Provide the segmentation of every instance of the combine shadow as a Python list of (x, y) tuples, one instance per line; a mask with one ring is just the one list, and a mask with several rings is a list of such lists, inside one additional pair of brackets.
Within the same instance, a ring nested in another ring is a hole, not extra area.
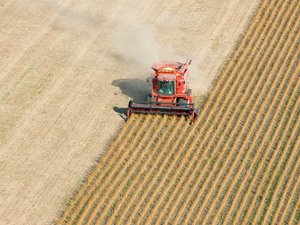
[(112, 85), (120, 88), (123, 94), (129, 97), (135, 101), (145, 101), (147, 98), (148, 93), (149, 95), (149, 87), (146, 81), (145, 81), (138, 79), (117, 79), (119, 80), (114, 80), (112, 83)]
[[(115, 80), (112, 82), (112, 86), (119, 87), (123, 94), (138, 102), (142, 101), (146, 101), (147, 97), (149, 93), (149, 86), (146, 81), (138, 79), (117, 79), (119, 80)], [(127, 108), (114, 106), (113, 108), (115, 112), (117, 112), (122, 118), (126, 120), (127, 118)]]

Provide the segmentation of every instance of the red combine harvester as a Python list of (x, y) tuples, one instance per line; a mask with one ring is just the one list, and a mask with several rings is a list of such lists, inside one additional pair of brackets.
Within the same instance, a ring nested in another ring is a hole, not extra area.
[(149, 94), (148, 101), (144, 102), (135, 102), (132, 100), (129, 102), (127, 114), (128, 119), (132, 113), (155, 114), (161, 114), (178, 115), (191, 116), (193, 122), (198, 114), (194, 106), (192, 99), (192, 92), (189, 88), (188, 79), (189, 73), (188, 66), (192, 63), (189, 58), (185, 63), (173, 62), (162, 62), (153, 64), (152, 68), (155, 72), (153, 77), (147, 79), (147, 83), (151, 83), (151, 94)]

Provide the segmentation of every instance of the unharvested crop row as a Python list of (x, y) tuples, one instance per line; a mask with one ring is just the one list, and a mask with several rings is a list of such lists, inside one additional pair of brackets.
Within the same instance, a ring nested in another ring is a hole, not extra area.
[[(238, 181), (237, 176), (242, 177), (246, 175), (250, 165), (250, 163), (246, 164), (245, 162), (250, 160), (253, 161), (256, 159), (259, 148), (262, 145), (263, 137), (258, 134), (267, 133), (267, 129), (269, 128), (269, 124), (265, 125), (267, 120), (272, 116), (267, 112), (266, 114), (271, 116), (269, 117), (261, 117), (254, 120), (257, 121), (262, 121), (258, 123), (253, 123), (253, 127), (251, 130), (246, 128), (243, 132), (238, 128), (235, 134), (242, 133), (242, 135), (236, 138), (231, 138), (231, 143), (227, 145), (226, 151), (232, 151), (231, 156), (221, 157), (223, 159), (229, 159), (224, 162), (224, 170), (219, 172), (215, 179), (217, 183), (216, 187), (213, 189), (213, 194), (206, 197), (207, 201), (202, 204), (205, 205), (205, 209), (212, 209), (214, 213), (208, 210), (207, 214), (214, 216), (208, 219), (210, 221), (217, 218), (222, 220), (227, 214), (228, 207), (234, 206), (232, 202), (233, 197), (239, 189), (241, 183), (237, 183), (233, 185), (235, 181)], [(223, 211), (219, 210), (222, 206), (222, 202), (227, 202), (227, 206)], [(252, 115), (253, 116), (257, 113), (260, 108), (257, 106)], [(277, 103), (277, 101), (274, 101), (273, 106), (269, 108), (269, 112)], [(226, 198), (229, 193), (233, 194), (230, 198)], [(235, 145), (234, 140), (239, 140)], [(206, 217), (203, 215), (203, 220)], [(267, 105), (266, 103), (261, 105)], [(243, 181), (240, 178), (239, 181)], [(220, 215), (217, 215), (219, 211)], [(205, 219), (203, 222), (206, 223)], [(218, 195), (218, 199), (216, 199)]]
[[(70, 210), (66, 210), (65, 217), (69, 220), (75, 216), (81, 215), (82, 212), (85, 206), (90, 200), (97, 186), (96, 182), (100, 180), (103, 184), (103, 180), (108, 179), (112, 172), (115, 166), (124, 155), (126, 152), (126, 146), (121, 144), (125, 142), (129, 144), (129, 140), (139, 131), (139, 126), (144, 123), (144, 119), (139, 119), (139, 115), (132, 118), (133, 122), (129, 121), (128, 127), (124, 127), (121, 133), (124, 135), (118, 136), (116, 141), (112, 145), (108, 151), (106, 151), (110, 154), (104, 155), (100, 162), (92, 171), (91, 176), (89, 176), (88, 182), (84, 183), (86, 184), (90, 182), (90, 185), (83, 185), (84, 189), (82, 187), (75, 196), (74, 200), (70, 206)], [(106, 169), (105, 173), (100, 173), (104, 168)]]
[[(221, 157), (222, 159), (226, 159), (226, 157)], [(211, 168), (210, 168), (206, 171), (210, 171)], [(248, 116), (248, 115), (246, 112), (245, 114)], [(209, 189), (212, 189), (210, 187), (209, 185)], [(263, 91), (261, 89), (258, 90)], [(238, 103), (233, 104), (235, 105)], [(211, 179), (214, 180), (214, 179), (215, 178)], [(204, 196), (202, 197), (206, 196), (205, 194)], [(254, 84), (256, 83), (255, 81)], [(251, 87), (250, 90), (252, 89)], [(250, 95), (245, 95), (248, 96)], [(241, 108), (240, 106), (239, 108)], [(240, 124), (239, 122), (238, 124)], [(205, 193), (205, 191), (203, 192)], [(204, 203), (203, 205), (205, 205)], [(266, 93), (267, 93), (267, 92), (266, 91)], [(230, 124), (230, 123), (229, 122), (229, 124)], [(225, 137), (226, 137), (226, 136), (225, 135)], [(221, 149), (220, 148), (220, 150), (221, 150)], [(196, 193), (197, 193), (197, 192), (196, 191)], [(206, 192), (206, 194), (207, 194), (207, 193)]]
[[(283, 127), (287, 122), (282, 122), (281, 118), (287, 118), (283, 121), (289, 120), (290, 115), (287, 114), (289, 109), (287, 106), (289, 101), (291, 100), (290, 97), (295, 89), (295, 85), (291, 85), (283, 103), (279, 103), (278, 100), (274, 101), (275, 105), (278, 104), (279, 112), (273, 116), (272, 120), (267, 122), (269, 123), (264, 126), (265, 130), (271, 123), (272, 125), (270, 132), (259, 132), (264, 135), (261, 137), (261, 142), (260, 146), (261, 150), (254, 148), (254, 154), (256, 151), (260, 151), (256, 158), (251, 154), (251, 155), (244, 164), (244, 168), (243, 169), (244, 173), (236, 180), (237, 182), (235, 186), (234, 190), (242, 186), (238, 192), (239, 193), (231, 193), (230, 199), (234, 199), (233, 202), (229, 201), (232, 207), (236, 201), (238, 201), (237, 205), (232, 213), (233, 218), (235, 216), (237, 211), (240, 207), (241, 202), (249, 189), (249, 184), (251, 183), (259, 170), (259, 166), (261, 166), (261, 162), (266, 162), (268, 166), (268, 163), (272, 155), (273, 149), (269, 150), (267, 154), (266, 153), (269, 147), (269, 143), (274, 143), (275, 137), (279, 137), (283, 134), (281, 133), (277, 136), (275, 132), (283, 131)], [(285, 84), (280, 93), (286, 88), (287, 84)], [(244, 179), (244, 176), (248, 174), (249, 179)], [(252, 170), (250, 170), (250, 164), (254, 162), (252, 165)], [(240, 196), (238, 198), (234, 198), (234, 195)], [(261, 172), (264, 173), (264, 169), (262, 169)], [(244, 204), (248, 206), (248, 203)], [(266, 111), (263, 112), (265, 115)], [(280, 127), (282, 129), (277, 129)], [(251, 201), (251, 198), (248, 199)], [(286, 117), (282, 116), (286, 115)]]
[[(96, 205), (102, 205), (100, 200), (105, 201), (101, 197), (105, 195), (114, 183), (115, 182), (119, 182), (118, 177), (122, 175), (126, 170), (121, 174), (119, 170), (126, 169), (125, 165), (129, 158), (135, 156), (133, 155), (137, 153), (134, 151), (134, 147), (138, 142), (138, 137), (146, 131), (142, 128), (146, 128), (151, 123), (153, 118), (146, 120), (146, 118), (141, 118), (141, 124), (137, 123), (132, 127), (133, 133), (124, 135), (131, 138), (124, 139), (120, 144), (120, 152), (124, 152), (124, 154), (117, 156), (113, 163), (109, 166), (105, 168), (104, 176), (100, 176), (97, 180), (93, 190), (89, 196), (85, 204), (81, 206), (82, 215), (79, 221), (80, 222), (91, 214), (92, 214)], [(104, 182), (105, 180), (110, 182)], [(100, 174), (98, 170), (99, 175)]]
[[(156, 161), (154, 162), (150, 162), (148, 163), (152, 163), (149, 165), (153, 165), (153, 171), (159, 173), (165, 162), (166, 161), (162, 160), (169, 157), (167, 156), (171, 154), (171, 151), (167, 151), (164, 149), (169, 149), (175, 140), (176, 139), (168, 136), (172, 133), (174, 133), (174, 136), (180, 136), (180, 129), (182, 125), (183, 119), (182, 117), (180, 120), (175, 123), (174, 129), (171, 129), (169, 134), (168, 132), (167, 134), (160, 145), (161, 146), (158, 146), (157, 150), (159, 150), (157, 155), (152, 158), (151, 157), (147, 157), (144, 162), (140, 163), (143, 164), (144, 164), (145, 167), (150, 159), (154, 159)], [(148, 181), (152, 179), (152, 178), (158, 176), (154, 174), (147, 179), (146, 177), (147, 182)], [(156, 149), (149, 148), (148, 151), (151, 152), (155, 152)], [(138, 181), (139, 176), (134, 177), (137, 178), (134, 180)], [(151, 170), (147, 170), (147, 172), (151, 173)], [(145, 149), (142, 149), (142, 151), (145, 151)], [(106, 222), (106, 219), (104, 219), (104, 222)], [(144, 169), (146, 167), (142, 168)], [(137, 184), (136, 182), (135, 185)], [(147, 162), (146, 160), (147, 158)]]
[(71, 218), (72, 214), (77, 214), (76, 209), (80, 208), (79, 204), (83, 204), (84, 201), (85, 203), (85, 198), (88, 198), (89, 192), (89, 190), (93, 189), (94, 184), (96, 179), (98, 179), (100, 175), (99, 170), (101, 171), (104, 168), (111, 163), (112, 163), (111, 160), (115, 159), (116, 161), (115, 154), (117, 153), (121, 154), (117, 147), (122, 140), (131, 134), (132, 134), (133, 130), (133, 126), (135, 125), (138, 120), (138, 116), (134, 116), (131, 121), (127, 122), (127, 126), (124, 126), (120, 133), (114, 141), (109, 150), (108, 153), (103, 156), (100, 161), (95, 168), (94, 168), (78, 191), (77, 191), (72, 200), (62, 215), (63, 220), (59, 221), (59, 223), (64, 223), (64, 220), (68, 220)]
[[(260, 186), (256, 187), (260, 190), (265, 190), (265, 188), (267, 188), (266, 184), (270, 184), (270, 182), (277, 171), (277, 169), (282, 170), (279, 166), (281, 162), (282, 158), (284, 152), (289, 151), (286, 148), (285, 143), (282, 147), (278, 148), (278, 146), (282, 146), (281, 145), (280, 141), (276, 149), (275, 147), (275, 153), (277, 153), (273, 155), (273, 157), (268, 163), (264, 169), (263, 172), (263, 179), (265, 176), (266, 181), (264, 183), (260, 183), (262, 184), (261, 188)], [(291, 107), (295, 107), (295, 101), (294, 103), (295, 98), (292, 98), (291, 104), (292, 104), (290, 109), (289, 107), (289, 113), (296, 109)], [(290, 134), (290, 130), (289, 129), (284, 133), (287, 135), (282, 135), (278, 137), (279, 139), (283, 137), (287, 138)], [(297, 119), (297, 118), (298, 117), (294, 118), (292, 113), (288, 119), (288, 121), (298, 120)], [(279, 130), (284, 129), (287, 124), (288, 123), (283, 123), (282, 126), (277, 128)], [(257, 208), (252, 210), (252, 215), (256, 214), (256, 212)], [(299, 92), (296, 92), (294, 96), (295, 96), (299, 97)], [(291, 82), (291, 87), (295, 87), (295, 81), (293, 85)], [(273, 143), (278, 141), (278, 139), (273, 141)], [(266, 197), (264, 193), (261, 194), (265, 197), (262, 200)], [(265, 210), (261, 208), (260, 212)], [(263, 207), (262, 203), (259, 207)], [(299, 88), (299, 86), (297, 87), (296, 85), (296, 88)], [(286, 142), (285, 140), (284, 143)]]
[[(211, 140), (209, 139), (214, 140), (215, 140), (215, 139), (209, 136), (210, 137), (207, 139)], [(205, 141), (204, 139), (202, 143), (205, 143), (205, 145), (209, 144), (205, 142)], [(221, 122), (218, 121), (217, 123), (219, 124)], [(181, 206), (181, 204), (177, 204), (180, 206)], [(218, 117), (221, 118), (223, 117)], [(179, 199), (181, 198), (176, 198)], [(214, 133), (213, 131), (212, 133)], [(235, 105), (235, 104), (234, 103), (234, 105)], [(188, 175), (188, 177), (189, 177), (189, 176)], [(175, 194), (175, 196), (176, 196), (176, 195)]]
[[(261, 10), (257, 17), (254, 19), (256, 26), (252, 27), (253, 29), (246, 35), (253, 38), (244, 38), (242, 44), (237, 48), (237, 52), (234, 57), (229, 63), (225, 69), (223, 74), (220, 78), (216, 85), (215, 89), (213, 90), (209, 100), (205, 105), (202, 110), (201, 115), (206, 120), (197, 120), (202, 125), (206, 123), (210, 125), (216, 119), (215, 114), (221, 110), (222, 115), (228, 111), (228, 105), (232, 96), (237, 92), (242, 85), (246, 86), (249, 81), (252, 77), (242, 76), (237, 76), (237, 73), (243, 74), (243, 71), (249, 71), (253, 61), (254, 57), (261, 55), (263, 51), (261, 51), (267, 44), (267, 42), (263, 40), (267, 37), (270, 38), (270, 27), (274, 18), (276, 18), (276, 10), (272, 15), (270, 10), (274, 10), (274, 6), (278, 3), (275, 1), (267, 1), (261, 6), (265, 10)], [(270, 16), (270, 21), (261, 24), (261, 20), (266, 21)], [(217, 117), (218, 120), (222, 118)], [(260, 38), (264, 36), (264, 39)], [(281, 4), (278, 6), (281, 7)]]
[[(93, 196), (93, 199), (89, 198), (85, 204), (81, 204), (82, 212), (83, 216), (79, 217), (82, 219), (75, 219), (76, 222), (80, 222), (84, 221), (84, 223), (88, 222), (92, 218), (96, 219), (97, 215), (97, 206), (101, 206), (101, 210), (105, 209), (105, 206), (103, 204), (99, 204), (101, 196), (107, 195), (112, 197), (114, 190), (118, 187), (123, 185), (119, 181), (125, 181), (127, 176), (132, 168), (136, 168), (133, 165), (125, 166), (130, 158), (133, 163), (137, 162), (141, 165), (140, 161), (133, 158), (136, 157), (140, 157), (145, 151), (144, 147), (148, 146), (141, 145), (146, 142), (151, 145), (154, 143), (153, 138), (160, 140), (166, 140), (166, 138), (157, 138), (157, 130), (160, 134), (168, 127), (168, 129), (173, 128), (179, 118), (175, 117), (170, 120), (170, 118), (166, 117), (163, 119), (159, 116), (156, 117), (156, 122), (152, 120), (153, 116), (148, 120), (144, 120), (148, 123), (142, 123), (142, 125), (136, 124), (135, 129), (139, 132), (134, 131), (132, 136), (137, 138), (141, 136), (145, 138), (149, 136), (150, 140), (143, 141), (143, 140), (138, 141), (129, 139), (123, 139), (123, 143), (120, 145), (123, 149), (127, 150), (127, 154), (122, 157), (118, 157), (118, 159), (115, 164), (110, 167), (106, 168), (104, 174), (108, 173), (113, 174), (111, 180), (112, 181), (101, 190), (101, 184), (104, 184), (103, 179), (98, 179), (98, 184), (96, 184), (94, 188), (94, 192), (91, 192), (90, 197)], [(115, 187), (109, 188), (112, 190), (107, 193), (108, 187), (113, 185), (116, 181)], [(154, 131), (153, 135), (149, 134), (144, 136), (145, 132), (151, 132)], [(123, 179), (117, 179), (120, 174), (123, 174)], [(96, 189), (101, 191), (100, 193), (94, 193)], [(103, 176), (104, 179), (109, 179), (109, 177)], [(106, 199), (102, 199), (102, 203), (106, 201)], [(121, 160), (125, 158), (125, 162)], [(139, 148), (136, 148), (138, 144)], [(152, 153), (149, 150), (148, 153)], [(163, 133), (162, 137), (165, 135)], [(170, 129), (170, 133), (172, 132)], [(126, 184), (128, 184), (128, 180)], [(153, 129), (150, 128), (153, 127)]]
[[(124, 204), (120, 207), (116, 216), (114, 219), (114, 222), (117, 222), (118, 220), (123, 221), (125, 224), (129, 219), (134, 213), (134, 212), (138, 210), (137, 205), (139, 202), (147, 192), (146, 191), (155, 175), (158, 171), (160, 164), (161, 166), (166, 155), (162, 155), (163, 151), (161, 149), (166, 147), (169, 141), (167, 141), (168, 137), (174, 130), (177, 131), (182, 124), (181, 120), (180, 123), (178, 122), (176, 127), (169, 127), (169, 129), (165, 130), (163, 134), (161, 134), (161, 138), (154, 142), (147, 144), (150, 145), (146, 149), (152, 154), (147, 159), (144, 164), (143, 169), (140, 176), (139, 175), (133, 184), (133, 187), (130, 194), (127, 195), (125, 201), (124, 199)], [(126, 214), (123, 212), (131, 212), (131, 214)]]
[[(241, 42), (237, 47), (231, 59), (223, 71), (222, 75), (219, 77), (218, 81), (215, 85), (214, 90), (210, 94), (210, 98), (204, 106), (200, 113), (201, 117), (205, 115), (206, 120), (197, 120), (202, 124), (207, 122), (210, 123), (215, 118), (208, 119), (207, 115), (211, 113), (213, 107), (217, 104), (215, 110), (220, 109), (218, 110), (227, 111), (222, 106), (226, 97), (228, 97), (228, 91), (232, 91), (232, 93), (236, 91), (235, 87), (240, 87), (233, 84), (241, 84), (244, 77), (239, 77), (237, 78), (229, 75), (234, 73), (241, 68), (237, 65), (243, 66), (246, 62), (249, 55), (254, 53), (252, 51), (259, 49), (257, 48), (253, 48), (254, 44), (258, 42), (260, 46), (263, 41), (258, 37), (264, 36), (266, 31), (262, 25), (261, 21), (265, 17), (270, 15), (270, 8), (274, 7), (275, 1), (269, 0), (271, 1), (264, 1), (259, 9), (257, 14), (252, 23)], [(247, 48), (251, 51), (243, 51)], [(228, 86), (232, 86), (230, 90), (228, 90)], [(248, 48), (250, 45), (252, 47)]]
[[(268, 102), (263, 103), (257, 98), (258, 106), (263, 105), (264, 107), (262, 113), (258, 113), (257, 109), (253, 108), (252, 113), (260, 115), (261, 116), (255, 119), (250, 119), (250, 124), (245, 126), (247, 128), (252, 124), (256, 124), (252, 122), (257, 120), (257, 123), (252, 130), (250, 134), (248, 134), (247, 139), (242, 146), (238, 143), (236, 146), (236, 150), (243, 149), (243, 155), (240, 160), (235, 160), (236, 158), (235, 156), (234, 159), (239, 166), (232, 169), (235, 171), (243, 171), (243, 176), (247, 174), (248, 169), (244, 168), (239, 169), (241, 164), (246, 165), (250, 165), (248, 161), (248, 163), (243, 162), (246, 158), (245, 154), (251, 149), (255, 151), (252, 153), (247, 153), (250, 154), (251, 161), (255, 160), (256, 153), (259, 149), (259, 145), (260, 146), (264, 145), (269, 142), (264, 142), (264, 138), (268, 135), (260, 135), (263, 134), (268, 134), (269, 131), (267, 129), (277, 116), (272, 114), (278, 109), (285, 109), (284, 107), (282, 108), (279, 101), (281, 98), (283, 92), (287, 86), (287, 82), (282, 82), (283, 76), (287, 80), (285, 75), (283, 73), (278, 80), (277, 80), (272, 90), (267, 89), (262, 91), (270, 96), (268, 98)], [(221, 188), (222, 192), (219, 201), (212, 201), (216, 206), (217, 211), (222, 201), (223, 195), (226, 194), (226, 188)], [(233, 190), (236, 191), (241, 184), (237, 183), (232, 191), (230, 199), (232, 199), (236, 192), (232, 192)], [(230, 182), (237, 180), (234, 176), (227, 180)], [(227, 212), (223, 210), (222, 212), (219, 210), (223, 217)], [(232, 206), (231, 201), (229, 201), (226, 207)], [(244, 135), (247, 135), (248, 129), (245, 129)], [(239, 143), (245, 138), (239, 137)], [(279, 88), (279, 91), (276, 98), (276, 92)], [(272, 101), (274, 96), (274, 98), (278, 99), (276, 101)], [(285, 83), (284, 87), (279, 85)], [(231, 162), (227, 165), (229, 166), (233, 163)], [(265, 160), (260, 157), (259, 160)]]
[(133, 115), (124, 127), (74, 196), (73, 200), (62, 215), (57, 224), (189, 224), (194, 223), (205, 224), (210, 223), (245, 224), (251, 222), (256, 224), (287, 223), (299, 224), (300, 163), (300, 102), (299, 55), (300, 3), (295, 0), (279, 1), (267, 0), (262, 2), (246, 33), (217, 80), (215, 86), (202, 107), (197, 122), (191, 127), (185, 118), (173, 116)]
[(125, 182), (130, 182), (125, 178), (132, 173), (135, 168), (137, 162), (136, 158), (140, 152), (134, 149), (147, 137), (145, 134), (145, 129), (149, 126), (150, 130), (152, 126), (155, 125), (155, 121), (151, 120), (155, 118), (151, 118), (146, 122), (139, 127), (139, 131), (135, 136), (135, 140), (130, 140), (122, 144), (126, 147), (125, 148), (127, 153), (124, 157), (124, 160), (120, 159), (122, 163), (117, 162), (114, 166), (115, 169), (113, 175), (107, 184), (103, 187), (102, 182), (99, 182), (99, 185), (97, 186), (98, 194), (94, 195), (93, 199), (90, 202), (89, 207), (86, 207), (85, 210), (86, 214), (82, 217), (85, 222), (89, 222), (91, 218), (96, 219), (98, 215), (97, 214), (98, 210), (97, 209), (101, 207), (101, 211), (106, 209), (108, 199), (111, 199), (118, 187), (126, 186)]

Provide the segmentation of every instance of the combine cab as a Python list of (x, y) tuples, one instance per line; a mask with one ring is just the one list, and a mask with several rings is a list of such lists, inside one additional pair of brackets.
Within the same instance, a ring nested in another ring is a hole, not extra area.
[(151, 85), (151, 92), (146, 102), (135, 102), (132, 100), (130, 101), (128, 106), (127, 117), (129, 118), (132, 113), (157, 114), (182, 115), (187, 116), (191, 116), (193, 121), (197, 118), (197, 113), (194, 107), (192, 99), (192, 92), (188, 85), (188, 80), (189, 72), (188, 67), (191, 63), (191, 59), (187, 59), (186, 63), (172, 62), (162, 62), (153, 64), (152, 68), (155, 72), (153, 77), (146, 79)]

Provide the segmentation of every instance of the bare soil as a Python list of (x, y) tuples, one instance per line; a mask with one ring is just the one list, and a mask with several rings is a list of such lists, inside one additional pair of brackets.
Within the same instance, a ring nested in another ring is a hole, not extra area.
[(0, 224), (49, 224), (64, 206), (67, 198), (71, 195), (93, 163), (106, 148), (124, 120), (120, 114), (124, 111), (130, 98), (141, 99), (147, 86), (144, 80), (150, 72), (151, 63), (158, 60), (185, 60), (188, 56), (193, 59), (191, 82), (195, 95), (199, 95), (206, 91), (218, 70), (242, 33), (249, 18), (258, 5), (258, 0), (220, 0), (162, 1), (156, 0), (147, 2), (135, 0), (112, 1), (72, 0), (57, 1), (43, 0), (0, 0), (0, 192)]

